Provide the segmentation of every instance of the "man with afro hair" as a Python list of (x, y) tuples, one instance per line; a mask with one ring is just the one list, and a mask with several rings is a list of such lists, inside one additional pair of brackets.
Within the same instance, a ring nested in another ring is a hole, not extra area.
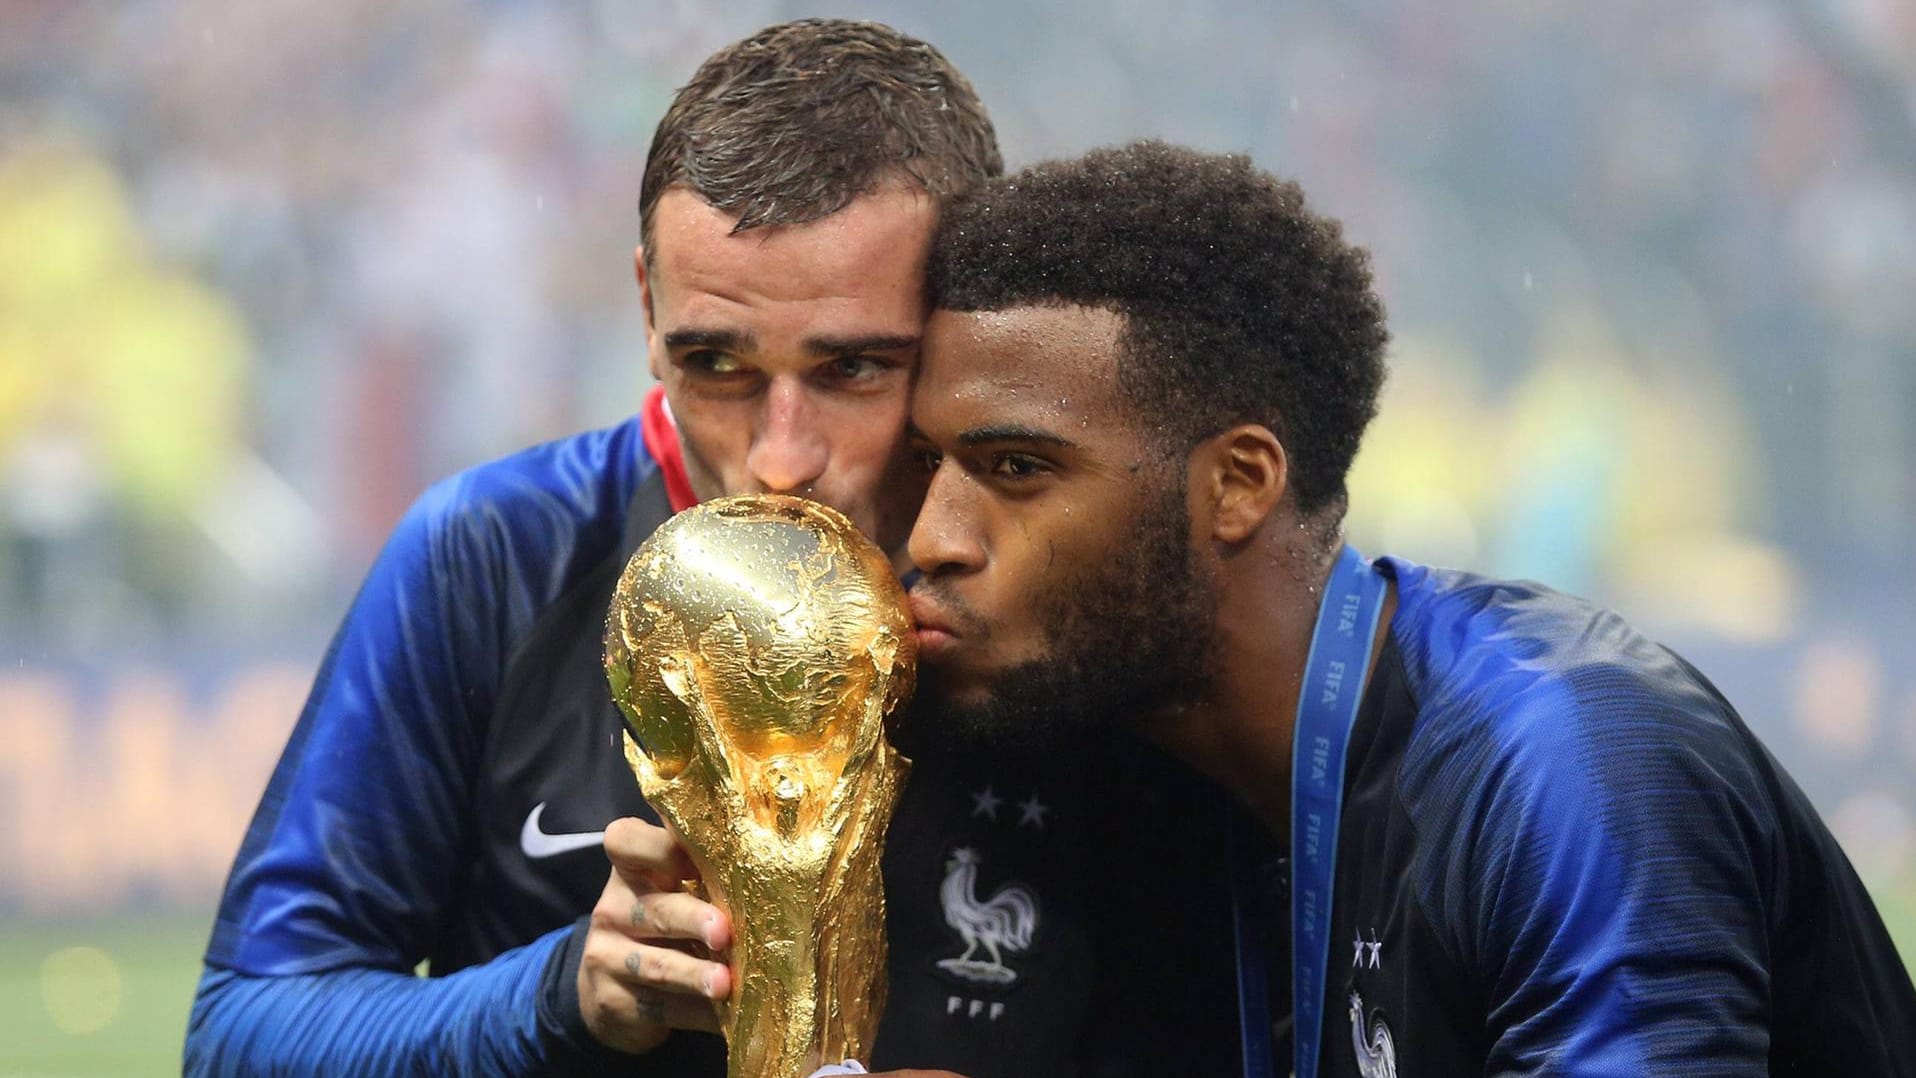
[(1702, 674), (1607, 611), (1543, 587), (1357, 554), (1341, 540), (1346, 474), (1376, 404), (1388, 334), (1364, 254), (1298, 190), (1247, 161), (1146, 142), (1038, 166), (988, 185), (944, 215), (928, 269), (933, 309), (912, 404), (913, 441), (929, 475), (929, 494), (907, 546), (923, 574), (910, 593), (920, 632), (922, 723), (948, 738), (1098, 741), (1127, 731), (1183, 760), (1229, 797), (1229, 812), (1196, 802), (1175, 808), (1189, 834), (1231, 833), (1245, 1072), (1350, 1075), (1440, 1074), (1916, 1074), (1916, 992), (1857, 876), (1800, 790)]

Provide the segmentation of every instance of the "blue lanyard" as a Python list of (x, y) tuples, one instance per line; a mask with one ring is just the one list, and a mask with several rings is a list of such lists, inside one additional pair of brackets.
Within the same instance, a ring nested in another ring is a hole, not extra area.
[[(1333, 894), (1335, 859), (1347, 745), (1360, 705), (1377, 625), (1387, 592), (1386, 580), (1348, 545), (1341, 552), (1326, 585), (1298, 698), (1292, 764), (1291, 897), (1294, 1073), (1297, 1078), (1315, 1078), (1319, 1057)], [(1274, 1064), (1269, 1039), (1268, 989), (1262, 949), (1253, 947), (1245, 896), (1241, 890), (1234, 905), (1244, 1061), (1247, 1078), (1271, 1078)]]

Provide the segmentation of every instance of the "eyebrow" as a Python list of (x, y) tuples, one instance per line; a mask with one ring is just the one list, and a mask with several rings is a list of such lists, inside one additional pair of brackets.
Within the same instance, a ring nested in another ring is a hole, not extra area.
[[(1034, 427), (1024, 427), (1018, 423), (999, 423), (990, 427), (973, 427), (957, 436), (959, 446), (981, 446), (995, 442), (1036, 442), (1042, 446), (1055, 446), (1064, 450), (1075, 450), (1078, 442)], [(904, 430), (906, 436), (927, 442), (931, 439), (918, 429), (918, 423), (905, 423)]]
[(667, 348), (707, 348), (730, 352), (750, 353), (757, 349), (756, 338), (750, 333), (727, 329), (693, 328), (674, 329), (663, 334), (663, 342)]
[(841, 337), (812, 337), (807, 339), (804, 346), (807, 353), (815, 357), (826, 358), (854, 355), (863, 353), (897, 351), (918, 348), (921, 339), (915, 335), (881, 334), (865, 334)]

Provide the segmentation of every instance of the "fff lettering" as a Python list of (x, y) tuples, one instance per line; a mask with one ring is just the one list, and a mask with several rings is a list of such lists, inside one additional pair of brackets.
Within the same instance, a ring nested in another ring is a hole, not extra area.
[(1313, 859), (1318, 856), (1322, 819), (1321, 813), (1311, 812), (1307, 817), (1306, 827), (1305, 856)]
[(1311, 779), (1313, 783), (1322, 783), (1326, 776), (1328, 768), (1328, 756), (1331, 745), (1330, 739), (1323, 736), (1314, 736), (1311, 754)]
[(1005, 1004), (1001, 1001), (988, 1002), (978, 999), (968, 999), (955, 995), (949, 995), (947, 1003), (947, 1016), (963, 1015), (968, 1018), (984, 1018), (990, 1021), (997, 1021), (1005, 1011)]

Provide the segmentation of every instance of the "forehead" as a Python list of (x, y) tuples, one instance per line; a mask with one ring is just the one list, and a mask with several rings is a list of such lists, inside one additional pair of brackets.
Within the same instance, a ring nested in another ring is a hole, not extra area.
[(861, 196), (838, 212), (820, 220), (794, 225), (762, 226), (733, 234), (735, 218), (682, 187), (666, 191), (654, 208), (652, 245), (647, 253), (656, 292), (672, 293), (711, 292), (745, 301), (876, 300), (920, 302), (924, 256), (937, 216), (936, 202), (918, 190), (894, 187)]
[(1123, 416), (1117, 390), (1117, 359), (1124, 322), (1120, 314), (1101, 308), (1059, 305), (1022, 307), (986, 312), (933, 311), (926, 327), (919, 379), (913, 398), (913, 421), (930, 436), (943, 437), (980, 424), (1014, 422), (1055, 429), (1077, 441), (1094, 420), (1103, 428)]

